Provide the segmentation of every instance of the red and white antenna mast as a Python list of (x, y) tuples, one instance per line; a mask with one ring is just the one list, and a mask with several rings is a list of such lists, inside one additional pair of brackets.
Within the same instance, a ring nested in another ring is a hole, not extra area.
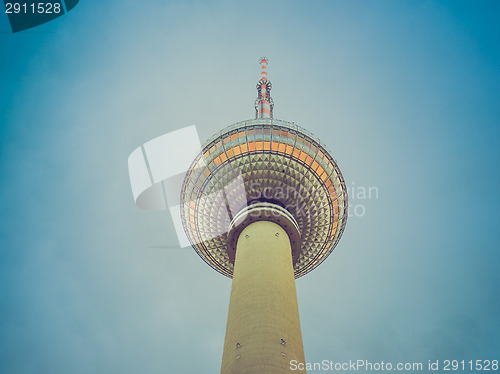
[(260, 80), (256, 86), (258, 93), (258, 97), (255, 102), (256, 118), (273, 118), (273, 110), (274, 104), (270, 94), (272, 86), (271, 82), (267, 79), (267, 68), (268, 60), (265, 56), (260, 59), (261, 69)]

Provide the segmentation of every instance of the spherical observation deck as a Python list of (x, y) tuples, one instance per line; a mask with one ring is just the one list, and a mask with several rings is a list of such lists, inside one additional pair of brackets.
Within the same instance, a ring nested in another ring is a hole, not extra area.
[[(235, 220), (240, 219), (243, 211), (252, 212), (252, 206), (271, 206), (270, 210), (286, 218), (289, 226), (297, 228), (299, 243), (295, 245), (292, 257), (295, 277), (299, 277), (313, 270), (333, 251), (343, 232), (347, 217), (347, 192), (344, 180), (335, 160), (320, 142), (312, 134), (292, 123), (270, 118), (257, 118), (232, 125), (215, 134), (203, 147), (202, 151), (195, 159), (185, 177), (181, 193), (181, 217), (186, 234), (195, 250), (212, 268), (229, 277), (233, 277), (234, 259), (229, 231)], [(261, 216), (254, 219), (265, 219), (260, 208)]]

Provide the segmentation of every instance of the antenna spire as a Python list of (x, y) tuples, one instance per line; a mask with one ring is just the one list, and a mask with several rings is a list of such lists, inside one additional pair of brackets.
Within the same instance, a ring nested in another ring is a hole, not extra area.
[(271, 82), (267, 79), (267, 68), (268, 60), (266, 57), (262, 57), (259, 61), (260, 61), (261, 67), (260, 79), (256, 86), (258, 94), (258, 97), (255, 102), (256, 118), (273, 118), (273, 110), (274, 104), (270, 94), (272, 86)]

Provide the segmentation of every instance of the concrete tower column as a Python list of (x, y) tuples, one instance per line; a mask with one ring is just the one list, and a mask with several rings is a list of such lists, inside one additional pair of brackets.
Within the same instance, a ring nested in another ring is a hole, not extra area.
[[(221, 374), (269, 374), (290, 373), (290, 361), (305, 362), (300, 325), (290, 240), (285, 230), (278, 224), (268, 221), (256, 221), (244, 228), (237, 239), (234, 270), (222, 362)], [(296, 373), (306, 373), (297, 369)]]

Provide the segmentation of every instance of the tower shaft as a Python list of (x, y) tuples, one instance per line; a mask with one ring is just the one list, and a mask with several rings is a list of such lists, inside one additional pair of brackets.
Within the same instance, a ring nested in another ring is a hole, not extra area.
[[(229, 308), (222, 362), (221, 374), (277, 374), (290, 372), (290, 361), (305, 362), (300, 325), (290, 240), (285, 230), (277, 224), (269, 221), (257, 221), (244, 228), (238, 238), (236, 250), (234, 271)], [(305, 370), (296, 372), (305, 373)]]

